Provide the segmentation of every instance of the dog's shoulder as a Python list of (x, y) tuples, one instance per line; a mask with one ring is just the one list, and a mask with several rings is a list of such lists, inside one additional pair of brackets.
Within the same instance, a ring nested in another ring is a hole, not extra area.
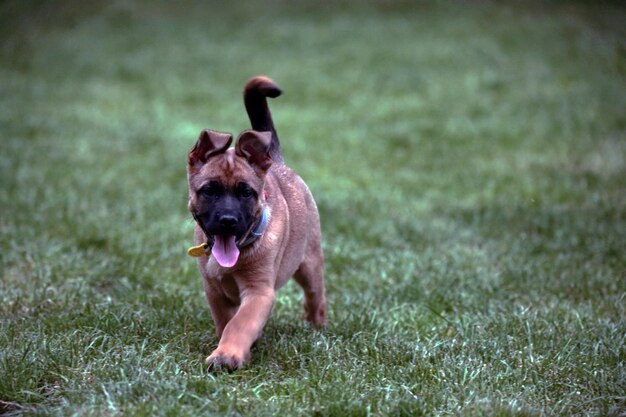
[(301, 177), (292, 169), (286, 165), (282, 164), (276, 164), (271, 167), (268, 174), (278, 185), (283, 190), (287, 190), (288, 192), (299, 191), (308, 191), (308, 188)]
[(282, 164), (278, 164), (270, 169), (268, 173), (269, 181), (273, 184), (272, 188), (276, 188), (286, 202), (290, 212), (296, 211), (305, 213), (313, 211), (315, 215), (317, 211), (313, 197), (307, 185), (304, 181), (294, 170), (287, 166)]

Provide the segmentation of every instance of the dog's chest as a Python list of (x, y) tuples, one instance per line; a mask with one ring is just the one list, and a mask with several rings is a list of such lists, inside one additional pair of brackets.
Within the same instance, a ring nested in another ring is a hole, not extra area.
[(223, 295), (232, 302), (236, 304), (240, 304), (240, 293), (239, 288), (236, 281), (233, 276), (229, 275), (222, 275), (215, 278), (216, 282), (214, 283)]

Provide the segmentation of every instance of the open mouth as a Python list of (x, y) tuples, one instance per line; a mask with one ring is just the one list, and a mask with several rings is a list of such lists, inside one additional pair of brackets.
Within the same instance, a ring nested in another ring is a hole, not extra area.
[(228, 235), (224, 236), (220, 235), (214, 235), (214, 242), (212, 248), (212, 254), (220, 266), (225, 267), (231, 267), (235, 265), (238, 259), (240, 252), (238, 247), (237, 247), (235, 235)]

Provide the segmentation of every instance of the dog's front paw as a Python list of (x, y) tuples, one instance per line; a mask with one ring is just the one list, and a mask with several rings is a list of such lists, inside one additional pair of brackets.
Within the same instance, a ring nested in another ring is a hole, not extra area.
[(236, 349), (225, 347), (218, 347), (211, 355), (206, 358), (205, 362), (211, 370), (215, 370), (218, 371), (224, 369), (232, 371), (242, 367), (249, 359), (249, 355)]

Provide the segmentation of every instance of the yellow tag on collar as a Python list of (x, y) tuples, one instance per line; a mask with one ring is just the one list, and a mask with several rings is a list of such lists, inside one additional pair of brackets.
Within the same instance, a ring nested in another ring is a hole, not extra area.
[(208, 246), (206, 243), (199, 244), (201, 245), (191, 247), (187, 250), (187, 254), (190, 256), (194, 257), (198, 257), (206, 255), (206, 250)]

